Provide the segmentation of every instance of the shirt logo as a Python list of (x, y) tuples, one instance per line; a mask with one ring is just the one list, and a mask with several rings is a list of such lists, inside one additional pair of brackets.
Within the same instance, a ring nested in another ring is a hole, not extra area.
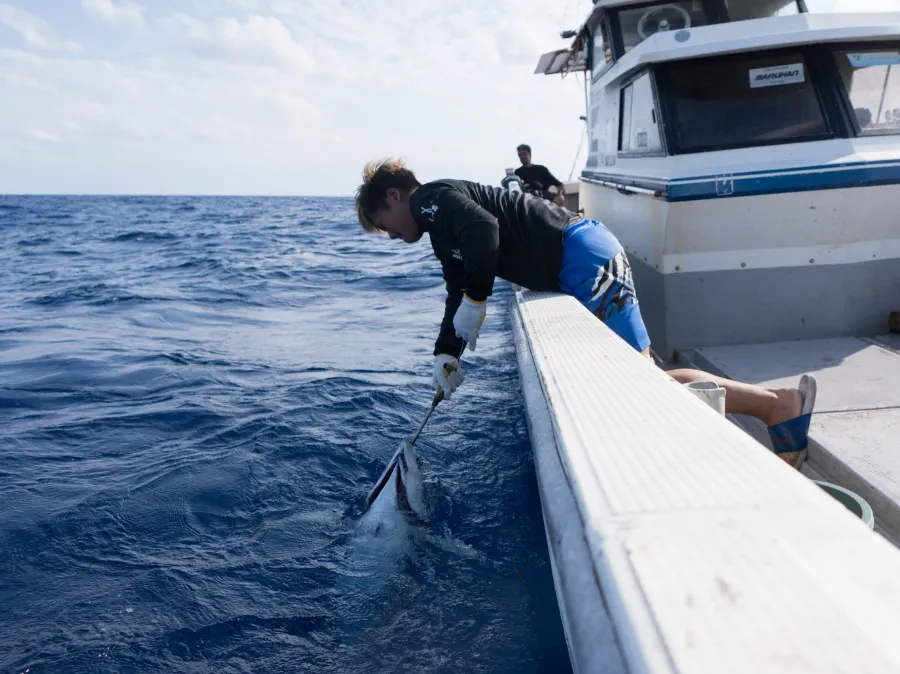
[(451, 249), (452, 258), (462, 261), (463, 259), (460, 249)]
[(436, 213), (438, 210), (438, 205), (432, 204), (430, 208), (424, 208), (426, 207), (421, 208), (421, 214), (430, 216), (429, 221), (434, 223)]

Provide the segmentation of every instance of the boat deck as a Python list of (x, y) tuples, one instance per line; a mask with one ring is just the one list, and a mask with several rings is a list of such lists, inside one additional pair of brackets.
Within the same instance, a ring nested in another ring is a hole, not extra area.
[[(703, 674), (900, 672), (900, 643), (895, 634), (900, 620), (900, 550), (869, 529), (838, 502), (629, 347), (571, 297), (550, 293), (517, 292), (513, 300), (512, 322), (557, 596), (575, 671)], [(819, 438), (831, 414), (850, 414), (828, 399), (833, 386), (821, 376), (820, 410), (835, 408), (815, 421)], [(795, 370), (758, 370), (758, 376), (794, 376), (813, 368), (798, 360)], [(862, 384), (873, 407), (892, 398)], [(725, 354), (706, 354), (735, 369)]]
[[(804, 474), (841, 485), (857, 493), (868, 501), (874, 511), (878, 530), (896, 543), (900, 540), (900, 335), (892, 334), (874, 338), (840, 338), (706, 348), (679, 355), (682, 359), (696, 366), (730, 378), (771, 387), (795, 387), (801, 374), (813, 373), (818, 381), (817, 402), (811, 425), (811, 440), (807, 460), (801, 469)], [(735, 420), (761, 442), (768, 445), (768, 437), (762, 424), (756, 420), (744, 417)]]

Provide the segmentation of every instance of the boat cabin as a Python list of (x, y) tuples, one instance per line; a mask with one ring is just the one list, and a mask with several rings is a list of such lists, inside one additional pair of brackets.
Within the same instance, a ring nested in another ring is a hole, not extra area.
[(612, 229), (628, 250), (652, 340), (664, 358), (678, 349), (723, 344), (882, 333), (900, 287), (900, 232), (893, 213), (900, 191), (900, 13), (809, 13), (803, 0), (686, 0), (673, 2), (597, 1), (580, 30), (569, 33), (571, 47), (542, 55), (536, 73), (549, 74), (585, 73), (589, 151), (580, 179), (580, 209)]

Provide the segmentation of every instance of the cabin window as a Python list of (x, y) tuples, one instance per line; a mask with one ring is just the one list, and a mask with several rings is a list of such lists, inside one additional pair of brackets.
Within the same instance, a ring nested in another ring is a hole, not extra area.
[(627, 52), (657, 32), (683, 29), (710, 24), (707, 18), (702, 0), (687, 0), (640, 7), (633, 9), (624, 9), (618, 12), (618, 19), (623, 42), (623, 50)]
[(832, 137), (803, 53), (797, 49), (775, 53), (731, 56), (676, 62), (659, 66), (660, 86), (664, 88), (671, 125), (671, 139), (676, 153), (684, 153), (820, 139)]
[(748, 20), (795, 14), (800, 13), (800, 9), (796, 0), (725, 0), (729, 21), (737, 21)]
[(649, 73), (644, 73), (621, 90), (619, 151), (623, 153), (643, 154), (660, 152), (662, 148), (653, 90)]
[(612, 62), (612, 54), (611, 47), (606, 32), (606, 25), (601, 22), (596, 25), (593, 31), (592, 54), (592, 76), (596, 77), (607, 68), (608, 64)]
[(900, 47), (837, 50), (835, 54), (838, 69), (852, 107), (858, 130), (860, 135), (900, 134)]

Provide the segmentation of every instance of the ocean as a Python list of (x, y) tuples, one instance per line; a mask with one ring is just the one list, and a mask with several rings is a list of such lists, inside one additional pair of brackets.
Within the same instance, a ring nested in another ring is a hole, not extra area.
[(476, 352), (464, 355), (465, 384), (437, 409), (417, 445), (431, 512), (427, 523), (416, 523), (396, 563), (372, 575), (354, 569), (355, 532), (365, 496), (399, 443), (415, 429), (431, 402), (431, 352), (443, 309), (444, 285), (427, 238), (415, 246), (365, 234), (357, 225), (351, 199), (326, 198), (1, 196), (0, 218), (0, 672), (571, 672), (555, 596), (508, 318), (509, 285), (498, 280)]

